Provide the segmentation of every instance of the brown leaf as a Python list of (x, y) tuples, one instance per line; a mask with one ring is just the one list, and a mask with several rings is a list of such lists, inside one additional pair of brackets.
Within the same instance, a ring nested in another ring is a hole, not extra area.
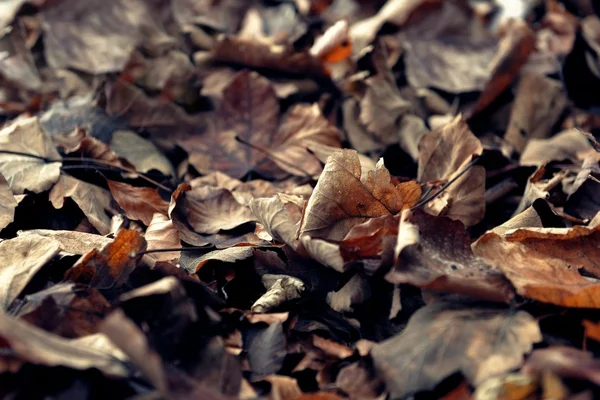
[(90, 335), (76, 339), (65, 339), (36, 327), (24, 321), (12, 318), (4, 313), (0, 313), (0, 337), (10, 353), (9, 355), (25, 362), (48, 366), (62, 366), (73, 369), (84, 370), (95, 368), (110, 376), (123, 377), (129, 376), (130, 370), (127, 364), (127, 357), (108, 340), (104, 335), (98, 334)]
[(273, 45), (260, 42), (252, 39), (229, 36), (224, 36), (216, 43), (211, 56), (217, 61), (247, 66), (250, 67), (285, 72), (305, 76), (324, 77), (325, 73), (319, 60), (313, 57), (307, 52), (296, 52), (291, 46), (283, 45)]
[(236, 138), (263, 149), (269, 149), (277, 132), (279, 105), (276, 95), (268, 80), (254, 72), (245, 70), (238, 73), (224, 90), (220, 109), (218, 113), (218, 122), (216, 127), (210, 130), (206, 136), (202, 137), (193, 136), (179, 142), (182, 147), (190, 154), (190, 162), (200, 173), (207, 173), (217, 170), (225, 173), (235, 178), (240, 178), (266, 158), (265, 153), (240, 142)]
[(548, 348), (535, 350), (528, 359), (522, 370), (526, 373), (541, 373), (545, 371), (551, 371), (561, 377), (587, 380), (597, 385), (600, 385), (600, 361), (594, 358), (592, 354), (578, 349), (564, 346), (555, 346)]
[(202, 186), (182, 193), (177, 202), (181, 202), (188, 223), (196, 232), (204, 234), (212, 234), (217, 233), (223, 230), (230, 230), (255, 219), (248, 207), (237, 202), (231, 193), (225, 189), (219, 189), (207, 186)]
[[(181, 248), (181, 245), (178, 231), (171, 220), (166, 215), (159, 213), (155, 213), (152, 218), (144, 235), (147, 245), (147, 250), (156, 250), (172, 248)], [(159, 261), (170, 261), (179, 259), (180, 255), (178, 252), (163, 252), (159, 253), (153, 253), (150, 256)]]
[(284, 119), (273, 142), (268, 148), (275, 157), (273, 161), (282, 169), (294, 175), (303, 176), (318, 176), (322, 170), (321, 161), (311, 153), (312, 149), (319, 146), (340, 147), (340, 133), (337, 128), (328, 121), (322, 114), (318, 105), (299, 104), (291, 108)]
[[(423, 136), (419, 144), (418, 182), (422, 182), (443, 180), (449, 181), (459, 174), (467, 165), (475, 155), (480, 155), (483, 150), (481, 143), (470, 130), (463, 118), (459, 115), (451, 122)], [(453, 219), (459, 220), (468, 226), (473, 225), (483, 218), (485, 211), (485, 170), (479, 166), (475, 166), (462, 176), (445, 191), (443, 196), (437, 198), (426, 206), (426, 210), (435, 215), (447, 216)]]
[(524, 73), (520, 80), (513, 105), (508, 127), (504, 137), (514, 148), (519, 153), (523, 151), (529, 139), (546, 139), (552, 134), (552, 129), (560, 117), (567, 103), (567, 98), (561, 83), (534, 72)]
[(30, 237), (19, 237), (0, 242), (0, 309), (6, 311), (10, 305), (20, 294), (37, 272), (52, 259), (60, 251), (60, 244), (56, 241), (48, 238)]
[(58, 209), (63, 207), (65, 198), (70, 198), (75, 202), (92, 225), (97, 229), (99, 233), (105, 235), (110, 232), (110, 219), (105, 211), (112, 210), (111, 204), (112, 198), (110, 192), (98, 186), (90, 184), (67, 175), (61, 175), (59, 180), (50, 192), (49, 198), (53, 206)]
[(97, 333), (97, 325), (109, 311), (111, 307), (106, 298), (96, 289), (88, 289), (69, 283), (61, 283), (31, 295), (26, 296), (18, 311), (18, 316), (26, 321), (54, 334), (68, 338), (75, 338)]
[(4, 229), (7, 226), (14, 221), (15, 210), (18, 204), (8, 183), (4, 177), (0, 173), (0, 230)]
[(578, 160), (578, 155), (592, 149), (583, 133), (577, 129), (569, 129), (556, 134), (550, 138), (546, 139), (533, 139), (528, 141), (521, 155), (520, 160), (520, 165), (533, 165), (538, 166), (551, 161), (556, 161), (569, 160), (574, 161)]
[(125, 65), (135, 47), (142, 42), (143, 35), (151, 33), (153, 28), (153, 20), (148, 6), (144, 2), (136, 1), (112, 0), (108, 1), (94, 0), (83, 3), (77, 1), (67, 0), (55, 4), (45, 9), (43, 15), (43, 21), (45, 52), (48, 63), (54, 68), (71, 68), (94, 74), (120, 71)]
[(385, 382), (391, 398), (401, 398), (418, 391), (433, 389), (439, 382), (456, 372), (461, 372), (474, 386), (492, 376), (504, 373), (521, 365), (524, 353), (530, 352), (533, 343), (541, 341), (542, 337), (537, 323), (530, 314), (522, 311), (476, 308), (441, 302), (428, 305), (415, 313), (402, 333), (374, 346), (371, 353), (376, 369)]
[(208, 261), (218, 261), (232, 263), (249, 258), (253, 255), (254, 248), (251, 246), (235, 246), (219, 250), (211, 251), (204, 254), (198, 255), (198, 252), (191, 252), (187, 251), (182, 253), (180, 262), (182, 268), (189, 272), (190, 274), (198, 272)]
[(168, 211), (168, 203), (162, 199), (156, 190), (148, 187), (135, 187), (125, 183), (107, 180), (109, 189), (115, 200), (124, 211), (126, 216), (133, 220), (141, 220), (145, 225), (149, 225), (152, 220), (154, 213), (160, 213), (166, 215)]
[(395, 284), (408, 283), (429, 290), (466, 295), (485, 300), (505, 302), (510, 301), (514, 294), (511, 286), (498, 269), (489, 266), (481, 259), (475, 256), (471, 249), (471, 242), (463, 224), (459, 221), (455, 221), (442, 217), (434, 217), (416, 209), (413, 214), (403, 218), (401, 224), (415, 225), (419, 233), (418, 243), (401, 246), (401, 235), (398, 244), (402, 248), (395, 268), (386, 275), (386, 279)]
[(599, 296), (600, 280), (581, 276), (579, 268), (600, 277), (600, 252), (597, 245), (600, 235), (600, 226), (590, 227), (576, 226), (572, 228), (539, 228), (510, 230), (500, 235), (489, 231), (475, 243), (473, 247), (475, 253), (502, 271), (521, 295), (540, 301), (568, 307), (600, 308)]
[(30, 237), (37, 238), (39, 240), (53, 239), (60, 244), (60, 250), (72, 254), (82, 255), (87, 253), (95, 248), (101, 248), (113, 241), (110, 238), (96, 234), (75, 231), (35, 229), (36, 230), (18, 231), (18, 237)]
[(490, 63), (491, 75), (475, 105), (473, 107), (470, 113), (470, 117), (482, 111), (490, 105), (513, 81), (518, 75), (521, 69), (528, 59), (530, 54), (535, 50), (535, 37), (533, 32), (524, 21), (515, 19), (507, 22), (506, 26), (502, 29), (502, 36), (497, 53), (494, 58)]
[(342, 256), (346, 262), (352, 262), (367, 259), (380, 259), (383, 265), (391, 265), (393, 256), (394, 247), (398, 233), (398, 228), (399, 216), (389, 216), (389, 215), (371, 219), (361, 224), (354, 226), (340, 243), (340, 249)]
[(367, 176), (361, 182), (361, 166), (356, 152), (351, 150), (343, 150), (334, 153), (330, 156), (304, 211), (304, 216), (300, 230), (300, 235), (309, 235), (315, 238), (327, 238), (331, 240), (341, 240), (350, 230), (354, 226), (364, 222), (371, 218), (387, 215), (393, 215), (405, 208), (411, 207), (419, 200), (421, 193), (420, 185), (412, 181), (396, 185), (392, 184), (390, 174), (383, 164), (382, 160), (378, 163), (375, 170), (369, 172)]
[(100, 250), (95, 249), (86, 254), (70, 269), (65, 273), (65, 279), (78, 283), (88, 284), (92, 287), (105, 289), (120, 286), (124, 284), (135, 267), (141, 256), (135, 254), (146, 250), (146, 241), (137, 231), (133, 230), (123, 229), (117, 235), (113, 241)]
[[(298, 229), (298, 225), (300, 218), (298, 207), (293, 204), (283, 202), (282, 195), (278, 195), (268, 198), (263, 198), (253, 199), (248, 203), (249, 207), (258, 220), (265, 228), (271, 237), (276, 240), (285, 243), (293, 248), (297, 247), (296, 233)], [(293, 212), (296, 207), (296, 213)]]
[[(26, 190), (39, 193), (48, 189), (59, 180), (61, 162), (47, 162), (38, 158), (6, 154), (0, 154), (0, 172), (7, 180), (11, 189), (14, 194), (23, 194)], [(50, 138), (42, 129), (36, 117), (19, 119), (0, 130), (0, 150), (13, 151), (30, 154), (54, 160), (60, 160), (60, 156)]]

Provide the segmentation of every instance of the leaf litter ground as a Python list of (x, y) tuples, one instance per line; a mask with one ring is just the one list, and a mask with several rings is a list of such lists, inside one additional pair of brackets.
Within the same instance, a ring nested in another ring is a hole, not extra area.
[(492, 1), (488, 0), (296, 0), (292, 1), (96, 0), (11, 0), (0, 7), (0, 111), (0, 395), (8, 399), (407, 399), (592, 399), (600, 396), (600, 245), (600, 62), (600, 10), (593, 0)]

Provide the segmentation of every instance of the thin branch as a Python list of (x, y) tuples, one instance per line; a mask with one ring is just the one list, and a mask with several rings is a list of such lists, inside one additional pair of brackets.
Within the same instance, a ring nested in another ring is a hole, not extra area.
[(479, 160), (481, 156), (477, 156), (456, 176), (445, 184), (436, 192), (423, 199), (410, 209), (413, 210), (424, 205), (438, 196), (457, 180), (474, 166)]
[[(147, 175), (132, 168), (125, 167), (112, 162), (85, 157), (62, 157), (62, 159), (54, 159), (34, 154), (8, 150), (0, 150), (0, 154), (4, 154), (22, 156), (28, 157), (40, 160), (46, 163), (51, 163), (67, 161), (74, 161), (95, 163), (101, 165), (107, 166), (119, 171), (139, 175), (143, 179), (152, 184), (168, 192), (172, 192), (171, 189), (147, 176)], [(62, 166), (63, 169), (68, 166)]]

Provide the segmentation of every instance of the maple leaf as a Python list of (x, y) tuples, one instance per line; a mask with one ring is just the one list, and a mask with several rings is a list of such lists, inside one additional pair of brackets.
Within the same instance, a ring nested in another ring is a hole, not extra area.
[(383, 164), (381, 159), (374, 170), (361, 180), (361, 166), (356, 152), (351, 150), (343, 150), (334, 153), (330, 156), (304, 211), (304, 216), (300, 229), (300, 235), (308, 235), (314, 238), (326, 238), (332, 240), (341, 240), (350, 230), (354, 226), (364, 222), (368, 219), (395, 214), (406, 208), (413, 206), (419, 200), (421, 193), (420, 186), (415, 182), (407, 182), (396, 185), (392, 184), (390, 174)]
[(61, 163), (59, 155), (50, 138), (42, 129), (36, 117), (18, 119), (0, 131), (0, 150), (11, 151), (30, 154), (34, 157), (0, 153), (0, 172), (7, 181), (14, 194), (22, 194), (27, 190), (35, 193), (39, 193), (48, 189), (59, 180)]
[(385, 382), (390, 395), (394, 398), (401, 398), (414, 392), (433, 389), (439, 382), (456, 372), (460, 372), (473, 384), (477, 384), (492, 376), (507, 372), (523, 363), (523, 354), (530, 351), (533, 343), (541, 341), (542, 337), (537, 323), (531, 315), (522, 311), (488, 309), (441, 302), (426, 306), (415, 313), (402, 333), (374, 346), (371, 353), (376, 369)]

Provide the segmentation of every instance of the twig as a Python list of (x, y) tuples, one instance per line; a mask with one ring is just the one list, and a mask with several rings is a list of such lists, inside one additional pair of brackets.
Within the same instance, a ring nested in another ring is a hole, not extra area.
[(438, 191), (423, 199), (413, 206), (410, 210), (413, 210), (424, 205), (438, 196), (446, 189), (463, 175), (475, 165), (479, 160), (481, 156), (477, 156), (457, 175), (452, 179), (442, 186)]

